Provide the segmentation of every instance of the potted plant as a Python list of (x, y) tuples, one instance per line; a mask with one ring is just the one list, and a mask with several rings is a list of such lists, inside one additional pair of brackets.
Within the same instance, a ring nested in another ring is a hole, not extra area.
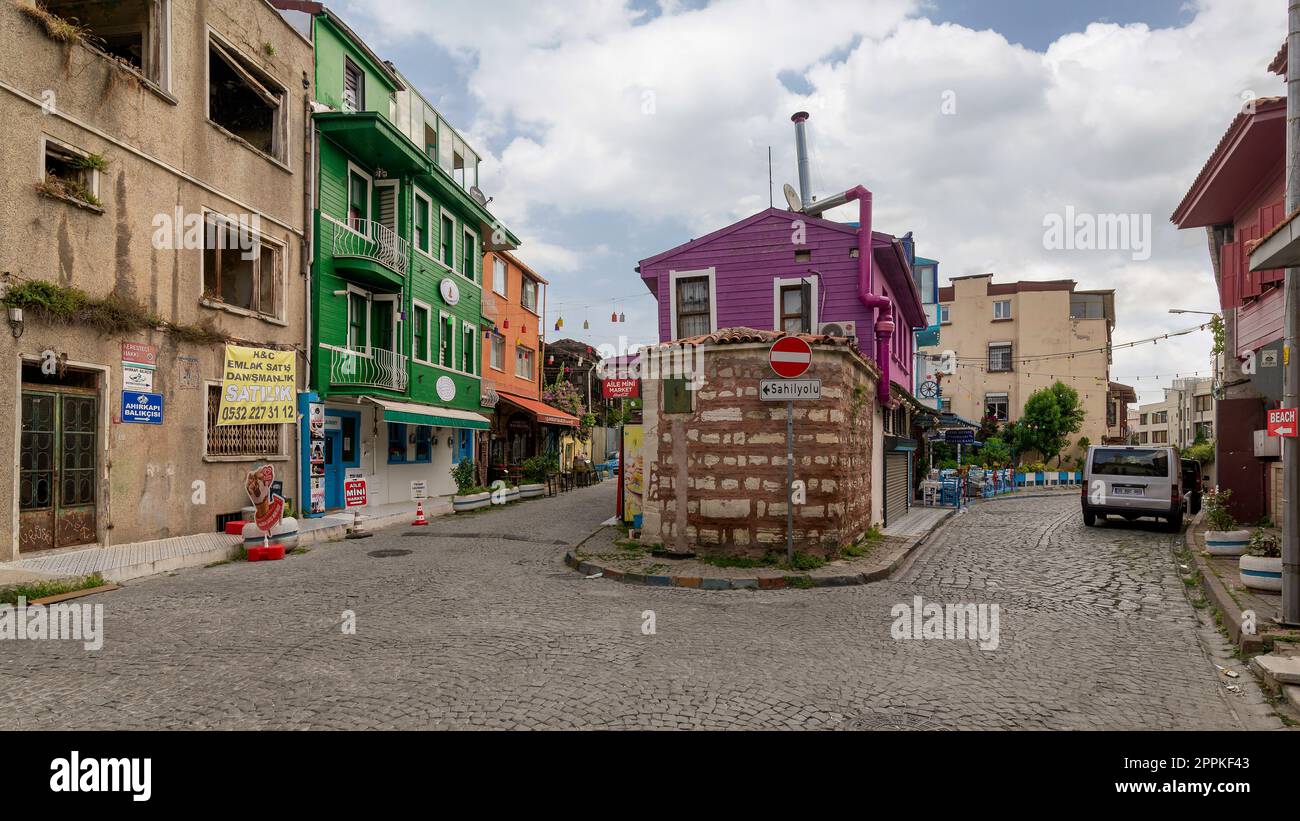
[(457, 491), (453, 498), (453, 512), (465, 512), (485, 507), (491, 503), (491, 492), (487, 489), (476, 484), (476, 468), (473, 460), (465, 459), (453, 466), (450, 473), (457, 486)]
[(1251, 536), (1250, 531), (1237, 528), (1237, 523), (1228, 507), (1232, 491), (1215, 489), (1204, 494), (1204, 506), (1207, 529), (1204, 534), (1207, 552), (1212, 555), (1225, 556), (1240, 556), (1246, 552)]
[(547, 456), (534, 456), (524, 461), (522, 465), (523, 469), (523, 475), (525, 482), (519, 485), (519, 498), (523, 499), (540, 497), (544, 494), (548, 465)]
[(1243, 585), (1252, 589), (1276, 592), (1281, 592), (1281, 582), (1282, 564), (1280, 543), (1277, 537), (1262, 528), (1257, 528), (1251, 533), (1246, 554), (1241, 555), (1239, 559), (1239, 576)]

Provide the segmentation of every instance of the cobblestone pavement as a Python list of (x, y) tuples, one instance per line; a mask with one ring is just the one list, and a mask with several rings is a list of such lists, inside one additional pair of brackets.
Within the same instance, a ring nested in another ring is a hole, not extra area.
[[(1248, 675), (1236, 680), (1244, 694), (1227, 695), (1205, 647), (1232, 663), (1185, 598), (1169, 552), (1169, 535), (1138, 527), (1083, 528), (1074, 497), (996, 500), (953, 518), (896, 580), (850, 589), (716, 592), (636, 586), (583, 578), (561, 566), (563, 548), (590, 533), (612, 511), (613, 483), (486, 513), (438, 519), (429, 528), (392, 528), (370, 539), (326, 544), (278, 563), (238, 563), (145, 580), (88, 600), (105, 605), (104, 649), (90, 653), (74, 642), (0, 641), (0, 728), (547, 728), (692, 727), (841, 728), (901, 726), (923, 728), (1222, 728), (1278, 726)], [(1000, 605), (1000, 646), (989, 652), (966, 640), (894, 641), (890, 608), (917, 595), (938, 603), (986, 602)], [(339, 624), (344, 610), (356, 612), (356, 635), (345, 635)], [(656, 634), (641, 633), (646, 609), (655, 613)], [(407, 555), (373, 558), (377, 550), (409, 550)]]

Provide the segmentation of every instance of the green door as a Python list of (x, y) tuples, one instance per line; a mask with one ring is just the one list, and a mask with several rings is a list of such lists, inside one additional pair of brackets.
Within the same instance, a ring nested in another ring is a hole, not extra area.
[(26, 391), (22, 392), (22, 423), (20, 447), (19, 550), (23, 552), (92, 543), (96, 540), (97, 429), (98, 399), (93, 393)]

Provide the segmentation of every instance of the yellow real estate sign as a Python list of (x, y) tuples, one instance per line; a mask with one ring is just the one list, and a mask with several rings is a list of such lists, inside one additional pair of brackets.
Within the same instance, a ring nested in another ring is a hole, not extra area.
[(283, 351), (227, 345), (225, 349), (225, 362), (217, 425), (236, 425), (293, 423), (295, 419), (295, 352)]

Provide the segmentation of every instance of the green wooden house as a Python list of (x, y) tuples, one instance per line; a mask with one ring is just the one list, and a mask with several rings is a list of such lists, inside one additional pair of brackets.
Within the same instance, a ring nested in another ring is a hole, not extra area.
[(477, 187), (478, 157), (456, 131), (390, 65), (379, 58), (332, 12), (323, 8), (311, 17), (311, 38), (315, 48), (314, 185), (311, 191), (314, 237), (310, 303), (312, 336), (309, 382), (324, 410), (324, 447), (304, 433), (311, 477), (318, 509), (343, 506), (342, 483), (349, 476), (366, 477), (370, 505), (410, 501), (422, 481), (430, 498), (454, 492), (450, 466), (474, 455), (474, 431), (489, 427), (481, 407), (481, 292), (483, 251), (516, 248), (520, 242), (491, 216)]

